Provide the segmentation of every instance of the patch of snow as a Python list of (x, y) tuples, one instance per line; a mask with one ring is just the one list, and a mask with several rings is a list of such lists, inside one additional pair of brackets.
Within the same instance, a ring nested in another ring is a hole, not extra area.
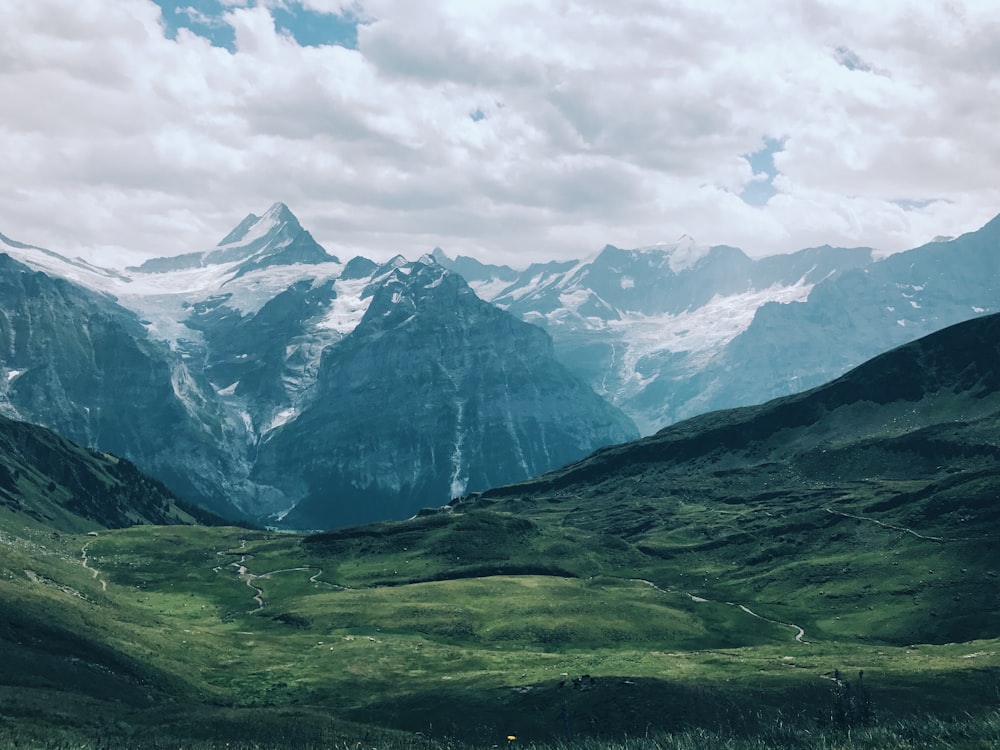
[(539, 291), (543, 286), (543, 282), (546, 278), (545, 274), (540, 273), (532, 278), (528, 283), (506, 295), (513, 301), (517, 301)]
[(903, 319), (897, 319), (896, 324), (901, 327), (905, 327), (907, 322)]
[(218, 249), (227, 249), (235, 247), (249, 245), (256, 240), (267, 235), (279, 226), (279, 221), (277, 217), (279, 207), (276, 203), (256, 222), (250, 227), (244, 236), (233, 242), (217, 246)]
[(12, 381), (22, 374), (23, 374), (24, 370), (11, 370), (7, 374), (7, 378), (8, 382)]
[(578, 312), (579, 308), (589, 300), (592, 294), (589, 289), (578, 289), (571, 292), (564, 292), (559, 295), (559, 299), (563, 306), (562, 310), (570, 311), (574, 313)]
[(978, 314), (986, 312), (985, 308), (977, 307), (978, 306), (973, 306), (972, 308), (973, 312)]
[(692, 267), (699, 261), (708, 254), (710, 248), (706, 245), (699, 245), (692, 238), (685, 235), (676, 244), (670, 255), (669, 263), (671, 270), (677, 273)]
[(267, 428), (267, 432), (273, 430), (295, 419), (298, 415), (298, 411), (294, 407), (290, 407), (281, 410), (275, 414)]
[(910, 305), (915, 309), (919, 309), (921, 306), (916, 301), (912, 300), (910, 300)]
[(619, 367), (634, 377), (636, 365), (640, 359), (658, 352), (683, 352), (693, 355), (692, 366), (700, 366), (716, 352), (749, 327), (758, 308), (768, 302), (788, 303), (805, 301), (813, 285), (801, 282), (795, 285), (784, 287), (776, 286), (729, 296), (715, 296), (702, 307), (680, 313), (648, 316), (637, 313), (625, 313), (621, 319), (608, 321), (606, 327), (619, 333), (619, 339), (625, 346), (620, 355)]
[(324, 318), (317, 324), (318, 328), (339, 332), (344, 335), (348, 334), (357, 327), (370, 305), (372, 296), (362, 299), (362, 294), (370, 282), (370, 279), (356, 279), (346, 280), (338, 279), (335, 284), (336, 297), (333, 301)]
[(221, 396), (230, 396), (234, 395), (240, 381), (237, 380), (228, 386), (221, 388), (216, 388), (216, 393)]
[(585, 261), (580, 261), (566, 272), (556, 274), (552, 277), (554, 286), (561, 289), (576, 283), (582, 275), (586, 272), (594, 259), (589, 259)]
[(620, 285), (623, 290), (631, 289), (635, 287), (635, 281), (632, 277), (623, 276), (620, 281)]
[(491, 301), (510, 286), (510, 282), (502, 279), (490, 279), (492, 280), (472, 281), (467, 281), (468, 285), (476, 294), (481, 299), (485, 301)]
[(682, 235), (675, 243), (658, 243), (654, 245), (637, 249), (641, 252), (658, 252), (666, 254), (671, 271), (677, 274), (692, 267), (709, 253), (711, 247), (698, 243), (688, 235)]

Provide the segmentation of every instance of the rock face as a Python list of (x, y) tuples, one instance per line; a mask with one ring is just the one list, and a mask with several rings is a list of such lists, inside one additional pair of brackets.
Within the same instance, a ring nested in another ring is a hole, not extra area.
[(934, 242), (836, 275), (816, 285), (806, 300), (792, 305), (767, 304), (759, 309), (752, 324), (712, 361), (693, 386), (722, 394), (724, 381), (736, 371), (745, 374), (747, 382), (738, 403), (747, 405), (818, 385), (891, 348), (968, 319), (1000, 311), (1000, 216), (979, 230), (949, 241)]
[(177, 493), (214, 510), (234, 511), (222, 489), (224, 478), (238, 473), (227, 446), (240, 441), (242, 429), (222, 420), (213, 390), (163, 345), (150, 341), (136, 316), (115, 304), (111, 299), (28, 268), (0, 254), (0, 356), (5, 376), (0, 381), (0, 406), (7, 416), (42, 424), (76, 441), (129, 459), (170, 485)]
[[(599, 446), (626, 440), (638, 434), (631, 422), (555, 361), (548, 335), (479, 299), (459, 276), (433, 264), (415, 263), (396, 268), (373, 292), (365, 317), (348, 337), (324, 353), (313, 399), (298, 417), (263, 440), (254, 477), (302, 499), (288, 517), (296, 525), (338, 526), (367, 519), (406, 516), (433, 499), (448, 498), (532, 475), (584, 456)], [(287, 471), (290, 457), (305, 470), (293, 474)]]
[(213, 250), (152, 261), (122, 273), (91, 267), (31, 246), (4, 240), (7, 249), (32, 269), (3, 255), (0, 304), (0, 357), (6, 389), (0, 404), (11, 415), (50, 427), (87, 445), (126, 456), (187, 499), (219, 511), (309, 528), (410, 516), (424, 506), (439, 506), (469, 489), (520, 480), (638, 434), (630, 420), (556, 362), (548, 335), (476, 297), (462, 279), (427, 257), (413, 264), (400, 257), (382, 265), (358, 258), (345, 265), (321, 249), (281, 203), (259, 217), (250, 215)]

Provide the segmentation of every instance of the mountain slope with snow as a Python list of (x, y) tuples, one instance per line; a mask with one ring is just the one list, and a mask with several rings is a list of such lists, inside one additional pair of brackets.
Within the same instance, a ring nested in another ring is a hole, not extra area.
[[(358, 327), (337, 346), (325, 349), (314, 396), (301, 415), (278, 428), (262, 442), (254, 476), (300, 500), (288, 519), (295, 524), (345, 525), (371, 518), (407, 516), (436, 498), (438, 504), (466, 493), (527, 477), (587, 455), (598, 446), (621, 442), (639, 434), (629, 420), (556, 362), (548, 335), (479, 299), (461, 278), (434, 263), (415, 262), (398, 268), (374, 290), (370, 306)], [(291, 454), (309, 470), (291, 476), (287, 470), (287, 456)]]
[[(631, 421), (555, 362), (547, 335), (477, 298), (459, 277), (426, 257), (413, 263), (400, 256), (380, 265), (359, 257), (345, 264), (322, 250), (283, 204), (275, 204), (262, 216), (250, 215), (212, 250), (153, 260), (120, 272), (102, 269), (4, 238), (1, 249), (17, 260), (13, 274), (37, 278), (103, 306), (105, 314), (128, 322), (128, 333), (103, 355), (108, 362), (120, 362), (111, 392), (106, 367), (68, 387), (78, 363), (42, 349), (31, 361), (0, 353), (10, 385), (7, 406), (20, 417), (56, 428), (89, 445), (109, 449), (114, 436), (116, 450), (196, 501), (217, 509), (228, 500), (242, 513), (257, 518), (282, 518), (306, 528), (410, 515), (424, 505), (440, 505), (469, 488), (518, 480), (637, 434)], [(52, 340), (57, 327), (79, 333), (83, 341), (58, 339), (89, 362), (93, 314), (52, 305), (34, 340)], [(112, 405), (121, 416), (120, 429), (97, 429)], [(432, 460), (411, 462), (413, 444), (432, 445)], [(29, 397), (17, 397), (27, 383), (38, 384)], [(27, 312), (9, 325), (14, 332), (23, 327)], [(141, 362), (128, 352), (142, 350)]]
[(683, 407), (672, 404), (668, 391), (671, 385), (693, 376), (751, 324), (758, 309), (769, 303), (785, 304), (806, 299), (814, 285), (826, 277), (871, 262), (870, 249), (812, 248), (791, 255), (753, 260), (738, 249), (726, 246), (703, 247), (687, 236), (677, 242), (627, 250), (608, 245), (592, 260), (534, 265), (498, 291), (495, 280), (484, 275), (472, 284), (481, 295), (526, 321), (544, 327), (553, 338), (558, 358), (602, 395), (630, 415), (644, 433), (650, 433), (683, 415)]

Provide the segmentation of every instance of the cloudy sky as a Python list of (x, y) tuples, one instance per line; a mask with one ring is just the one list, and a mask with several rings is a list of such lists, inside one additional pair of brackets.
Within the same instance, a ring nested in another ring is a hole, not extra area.
[(531, 260), (591, 255), (607, 242), (631, 248), (691, 235), (701, 242), (735, 244), (756, 256), (821, 244), (868, 245), (890, 252), (977, 228), (1000, 212), (1000, 4), (994, 0), (923, 1), (725, 0), (232, 0), (2, 0), (0, 15), (0, 231), (11, 238), (114, 265), (211, 247), (249, 212), (263, 213), (273, 201), (285, 201), (326, 249), (342, 257), (416, 255), (433, 248), (521, 266)]

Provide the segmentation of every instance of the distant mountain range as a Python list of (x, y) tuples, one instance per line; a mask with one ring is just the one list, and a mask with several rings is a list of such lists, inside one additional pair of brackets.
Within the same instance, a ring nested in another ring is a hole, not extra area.
[(608, 400), (626, 412), (646, 435), (678, 420), (717, 409), (752, 404), (824, 383), (885, 350), (962, 320), (1000, 310), (1000, 216), (978, 231), (876, 260), (869, 248), (818, 247), (753, 261), (740, 250), (726, 246), (705, 247), (686, 237), (676, 243), (630, 250), (607, 246), (593, 260), (537, 264), (521, 272), (434, 252), (438, 262), (464, 275), (480, 296), (551, 333), (558, 358)]
[(824, 382), (882, 351), (954, 322), (1000, 310), (1000, 218), (975, 232), (875, 261), (870, 249), (820, 247), (754, 261), (736, 247), (700, 245), (686, 237), (675, 243), (629, 250), (607, 246), (592, 259), (535, 264), (522, 271), (435, 251), (412, 262), (400, 256), (381, 264), (359, 257), (344, 263), (324, 251), (285, 205), (277, 203), (261, 216), (250, 214), (214, 248), (110, 270), (0, 236), (0, 410), (11, 417), (42, 424), (86, 445), (127, 457), (183, 497), (220, 513), (310, 529), (405, 516), (467, 493), (516, 482), (693, 415), (781, 396)]

